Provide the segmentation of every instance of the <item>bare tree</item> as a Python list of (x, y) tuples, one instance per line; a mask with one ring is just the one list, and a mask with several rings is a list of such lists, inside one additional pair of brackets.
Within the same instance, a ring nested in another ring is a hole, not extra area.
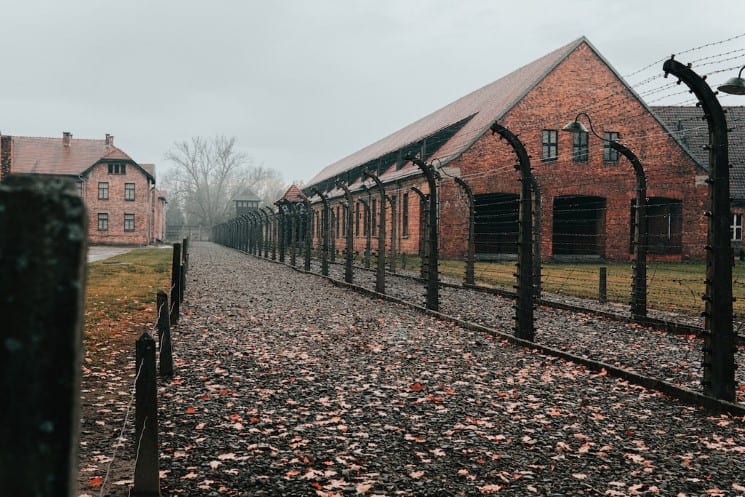
[(273, 201), (271, 197), (277, 190), (281, 190), (282, 178), (277, 171), (262, 166), (254, 167), (250, 157), (236, 149), (236, 139), (223, 136), (217, 136), (211, 139), (200, 137), (194, 137), (189, 141), (176, 142), (165, 158), (174, 165), (165, 181), (172, 197), (178, 197), (184, 209), (185, 221), (189, 224), (199, 224), (211, 226), (232, 217), (232, 199), (238, 194), (249, 188), (263, 199)]

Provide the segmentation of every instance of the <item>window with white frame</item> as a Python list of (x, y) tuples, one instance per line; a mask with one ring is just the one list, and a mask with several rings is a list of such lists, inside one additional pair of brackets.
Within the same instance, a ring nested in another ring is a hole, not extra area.
[(734, 213), (732, 216), (732, 223), (730, 227), (731, 241), (742, 241), (742, 214), (738, 213)]

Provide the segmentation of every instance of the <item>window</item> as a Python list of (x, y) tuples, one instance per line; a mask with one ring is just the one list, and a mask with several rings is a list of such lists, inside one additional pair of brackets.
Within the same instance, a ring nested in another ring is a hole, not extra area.
[(370, 218), (370, 213), (369, 204), (363, 204), (364, 209), (363, 210), (363, 235), (367, 237), (368, 236), (370, 235), (370, 228), (369, 224)]
[(340, 216), (340, 208), (337, 204), (336, 208), (335, 219), (335, 228), (336, 238), (340, 238), (340, 229), (342, 221), (341, 217)]
[[(647, 253), (652, 254), (682, 254), (682, 235), (683, 229), (682, 200), (659, 197), (649, 197), (647, 200), (646, 215), (648, 238)], [(632, 198), (630, 217), (630, 239), (629, 252), (633, 253), (634, 247), (633, 241), (635, 229), (636, 201)]]
[(371, 226), (372, 234), (376, 233), (377, 221), (377, 199), (373, 198), (371, 204), (371, 210), (370, 214), (371, 218)]
[(108, 231), (108, 213), (98, 213), (98, 231)]
[(108, 166), (108, 173), (111, 174), (119, 174), (123, 175), (126, 174), (126, 165), (122, 163), (109, 163)]
[(105, 200), (109, 199), (109, 183), (107, 182), (99, 182), (98, 185), (98, 199)]
[(124, 231), (126, 232), (130, 232), (135, 230), (135, 214), (131, 213), (125, 213), (124, 216)]
[(79, 197), (82, 197), (83, 195), (83, 183), (84, 182), (80, 181), (76, 183), (77, 188), (77, 192)]
[(576, 162), (588, 162), (588, 132), (577, 132), (573, 134), (573, 160)]
[(618, 141), (620, 137), (618, 132), (604, 132), (604, 139), (605, 139), (603, 155), (604, 162), (614, 163), (619, 161), (619, 153), (617, 150), (610, 148), (610, 141)]
[(547, 161), (556, 160), (558, 155), (558, 131), (554, 129), (545, 129), (542, 133), (542, 160)]
[(355, 202), (354, 207), (354, 233), (356, 236), (360, 236), (360, 204), (359, 202)]
[(135, 183), (125, 183), (124, 188), (124, 199), (128, 201), (134, 201), (135, 199)]
[(408, 199), (409, 201), (408, 193), (404, 193), (402, 197), (402, 237), (409, 237), (409, 204)]
[(742, 214), (735, 213), (732, 217), (732, 223), (730, 227), (731, 241), (742, 241)]

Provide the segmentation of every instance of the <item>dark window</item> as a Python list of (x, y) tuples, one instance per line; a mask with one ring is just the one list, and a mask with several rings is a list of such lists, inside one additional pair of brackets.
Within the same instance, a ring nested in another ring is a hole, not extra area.
[(370, 228), (369, 224), (370, 220), (370, 211), (369, 204), (363, 204), (363, 235), (367, 237), (370, 233)]
[(108, 213), (98, 213), (98, 231), (108, 231)]
[(124, 199), (128, 201), (134, 201), (135, 199), (135, 183), (125, 183), (124, 188)]
[(573, 134), (573, 160), (576, 162), (587, 162), (589, 153), (588, 152), (588, 132), (577, 132)]
[(478, 194), (474, 196), (475, 231), (475, 252), (480, 255), (497, 254), (517, 254), (519, 198), (516, 194), (495, 192), (484, 194)]
[(355, 236), (360, 236), (360, 204), (359, 202), (355, 202), (354, 207), (354, 232)]
[(122, 175), (126, 174), (126, 165), (122, 163), (109, 163), (108, 166), (108, 173), (111, 174), (120, 174)]
[(342, 222), (340, 215), (341, 211), (339, 206), (337, 204), (336, 208), (335, 219), (335, 228), (336, 238), (340, 238), (340, 230)]
[(372, 234), (376, 234), (377, 222), (377, 199), (373, 198), (371, 204), (371, 226)]
[[(650, 197), (647, 201), (646, 212), (648, 239), (648, 254), (680, 254), (682, 250), (682, 200), (659, 197)], [(630, 217), (630, 252), (633, 252), (634, 247), (633, 243), (635, 227), (636, 201), (632, 198)]]
[(125, 213), (124, 216), (124, 231), (126, 232), (130, 232), (135, 230), (135, 214), (131, 213)]
[(547, 161), (557, 160), (558, 155), (558, 131), (554, 129), (546, 129), (542, 131), (542, 160)]
[(98, 199), (105, 200), (109, 199), (109, 183), (107, 182), (99, 182), (98, 185)]
[(612, 141), (618, 141), (620, 137), (618, 132), (605, 132), (604, 135), (605, 142), (604, 143), (603, 158), (605, 162), (613, 163), (618, 162), (619, 158), (619, 153), (616, 149), (611, 148), (609, 142)]
[(409, 210), (408, 193), (404, 193), (402, 197), (402, 237), (409, 237)]

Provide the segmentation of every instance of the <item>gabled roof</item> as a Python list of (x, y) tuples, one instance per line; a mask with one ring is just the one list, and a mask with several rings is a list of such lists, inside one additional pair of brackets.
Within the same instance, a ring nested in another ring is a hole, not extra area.
[(134, 162), (129, 156), (120, 149), (112, 145), (107, 145), (104, 140), (70, 138), (70, 146), (64, 146), (62, 138), (28, 137), (12, 136), (11, 173), (38, 174), (80, 175), (85, 173), (90, 167), (103, 160), (122, 160)]
[(293, 184), (288, 189), (282, 197), (281, 200), (285, 200), (292, 203), (303, 203), (306, 197), (302, 192), (297, 185)]
[[(492, 123), (501, 117), (518, 102), (562, 61), (582, 43), (590, 43), (582, 37), (465, 96), (392, 134), (326, 167), (309, 181), (309, 187), (341, 174), (355, 167), (369, 162), (433, 135), (440, 131), (461, 121), (465, 121), (461, 128), (442, 145), (437, 144), (437, 156), (441, 158), (443, 164), (457, 157), (489, 129)], [(398, 177), (418, 172), (417, 168), (410, 166), (395, 172)]]
[(232, 200), (235, 201), (249, 201), (258, 202), (262, 200), (251, 190), (249, 189), (244, 189), (239, 193), (234, 196)]
[[(707, 122), (703, 119), (704, 115), (701, 108), (690, 106), (653, 106), (652, 110), (666, 125), (668, 129), (687, 150), (692, 157), (707, 169), (709, 165), (709, 152), (703, 148), (709, 144), (709, 132)], [(735, 202), (745, 203), (745, 107), (741, 106), (724, 107), (728, 126), (731, 130), (728, 136), (729, 159), (732, 166), (730, 170), (730, 195)]]
[(145, 163), (147, 164), (139, 164), (141, 168), (151, 176), (155, 178), (156, 171), (156, 167), (155, 164)]

